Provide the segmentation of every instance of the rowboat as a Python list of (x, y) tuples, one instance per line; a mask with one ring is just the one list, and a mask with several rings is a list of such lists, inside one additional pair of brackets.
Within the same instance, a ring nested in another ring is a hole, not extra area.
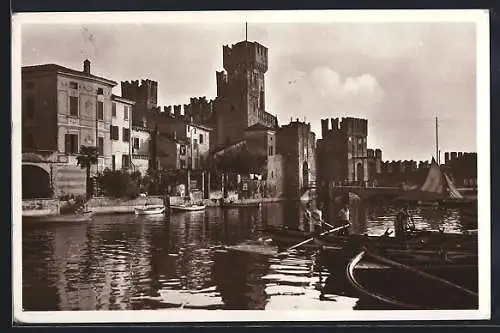
[[(353, 249), (358, 252), (363, 247), (368, 247), (372, 249), (381, 249), (396, 248), (407, 249), (411, 248), (415, 249), (420, 248), (455, 249), (477, 251), (477, 235), (465, 234), (455, 234), (436, 231), (417, 230), (413, 232), (409, 232), (406, 237), (400, 238), (385, 236), (351, 235), (340, 235), (333, 233), (315, 237), (314, 243), (307, 244), (307, 248), (336, 247), (342, 250), (346, 248)], [(278, 228), (268, 227), (263, 232), (270, 236), (274, 244), (280, 247), (286, 247), (300, 242), (311, 237), (311, 233), (295, 229)]]
[(249, 207), (259, 207), (261, 206), (261, 202), (226, 202), (222, 201), (221, 203), (221, 207), (226, 208), (230, 208)]
[(165, 211), (165, 206), (163, 205), (145, 205), (147, 206), (139, 207), (135, 207), (134, 211), (136, 215), (156, 215), (163, 214)]
[[(478, 307), (478, 296), (477, 292), (441, 277), (372, 253), (368, 251), (361, 251), (348, 264), (346, 270), (347, 279), (359, 293), (361, 297), (367, 297), (395, 308), (402, 309), (474, 309)], [(475, 270), (473, 266), (469, 271), (468, 275)], [(462, 266), (463, 270), (467, 270), (467, 266)]]
[(70, 214), (52, 215), (23, 215), (23, 222), (32, 223), (69, 223), (88, 222), (92, 220), (93, 212), (91, 211), (86, 211), (86, 212)]
[(170, 209), (178, 211), (200, 211), (205, 210), (206, 206), (205, 205), (193, 204), (182, 204), (178, 205), (172, 205), (171, 204)]

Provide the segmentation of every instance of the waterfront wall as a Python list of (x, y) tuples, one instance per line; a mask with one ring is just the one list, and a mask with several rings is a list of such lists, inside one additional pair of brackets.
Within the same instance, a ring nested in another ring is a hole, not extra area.
[(60, 211), (60, 204), (58, 199), (24, 199), (22, 202), (22, 215), (25, 216), (58, 215)]
[(163, 204), (163, 198), (160, 196), (150, 196), (148, 197), (141, 197), (134, 199), (130, 200), (124, 199), (117, 199), (105, 197), (95, 197), (89, 200), (87, 204), (87, 209), (90, 210), (96, 214), (111, 214), (130, 213), (134, 213), (134, 208), (141, 206), (143, 206), (147, 203), (153, 205), (159, 205)]

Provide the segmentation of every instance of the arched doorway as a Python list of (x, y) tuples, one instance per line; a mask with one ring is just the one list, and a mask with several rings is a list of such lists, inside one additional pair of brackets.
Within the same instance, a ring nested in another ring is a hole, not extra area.
[(50, 176), (45, 170), (40, 167), (33, 165), (22, 165), (22, 199), (43, 198), (50, 198), (52, 195), (52, 191), (50, 183)]
[(305, 188), (309, 187), (309, 169), (307, 161), (306, 160), (303, 164), (302, 172), (303, 182), (303, 187)]
[(360, 162), (357, 164), (356, 171), (356, 180), (360, 183), (362, 183), (364, 180), (364, 166), (362, 162)]

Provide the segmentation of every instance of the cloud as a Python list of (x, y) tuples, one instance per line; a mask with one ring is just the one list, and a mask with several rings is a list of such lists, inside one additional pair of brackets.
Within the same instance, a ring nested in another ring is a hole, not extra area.
[(305, 113), (307, 121), (311, 123), (318, 136), (321, 134), (318, 130), (321, 118), (346, 116), (369, 117), (375, 114), (384, 96), (384, 91), (374, 76), (369, 74), (343, 78), (333, 69), (326, 67), (317, 67), (308, 72), (297, 70), (293, 71), (285, 70), (288, 75), (283, 75), (281, 80), (274, 80), (273, 84), (279, 98), (274, 105), (270, 105), (270, 110), (276, 110), (281, 123), (287, 123), (290, 116), (302, 118)]

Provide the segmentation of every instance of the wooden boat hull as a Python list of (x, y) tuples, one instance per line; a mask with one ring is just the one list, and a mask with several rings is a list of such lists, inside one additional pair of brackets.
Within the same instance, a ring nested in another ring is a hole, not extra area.
[(92, 211), (80, 214), (70, 214), (56, 215), (34, 216), (23, 216), (23, 222), (32, 223), (77, 223), (88, 222), (92, 220), (93, 215)]
[(157, 215), (164, 214), (165, 210), (165, 206), (161, 205), (154, 205), (156, 206), (136, 207), (134, 210), (135, 214), (138, 215)]
[(256, 208), (261, 207), (261, 203), (260, 202), (244, 203), (226, 203), (222, 202), (221, 205), (222, 208)]
[(201, 211), (205, 210), (206, 206), (204, 205), (199, 205), (185, 206), (175, 205), (171, 205), (170, 208), (171, 210), (178, 211), (190, 212), (193, 211)]
[[(477, 251), (477, 235), (463, 234), (454, 234), (426, 231), (420, 231), (410, 234), (406, 237), (402, 238), (379, 236), (355, 235), (346, 235), (330, 234), (317, 237), (313, 243), (308, 244), (308, 248), (318, 248), (326, 246), (332, 246), (342, 248), (346, 247), (353, 248), (358, 251), (364, 247), (368, 247), (378, 249), (399, 248), (403, 249), (414, 248), (420, 248), (457, 249), (461, 250), (468, 249), (472, 251)], [(267, 228), (263, 231), (272, 238), (274, 244), (280, 247), (285, 247), (296, 244), (312, 236), (311, 233), (293, 229)]]
[[(391, 260), (381, 262), (380, 257), (364, 251), (354, 257), (349, 263), (346, 270), (346, 276), (354, 288), (359, 292), (361, 297), (367, 297), (396, 308), (405, 309), (478, 309), (478, 297), (477, 293), (440, 277), (396, 262), (391, 264)], [(361, 262), (375, 264), (382, 264), (381, 269), (362, 269)], [(474, 267), (470, 268), (463, 266), (466, 275), (470, 275), (474, 271)]]

